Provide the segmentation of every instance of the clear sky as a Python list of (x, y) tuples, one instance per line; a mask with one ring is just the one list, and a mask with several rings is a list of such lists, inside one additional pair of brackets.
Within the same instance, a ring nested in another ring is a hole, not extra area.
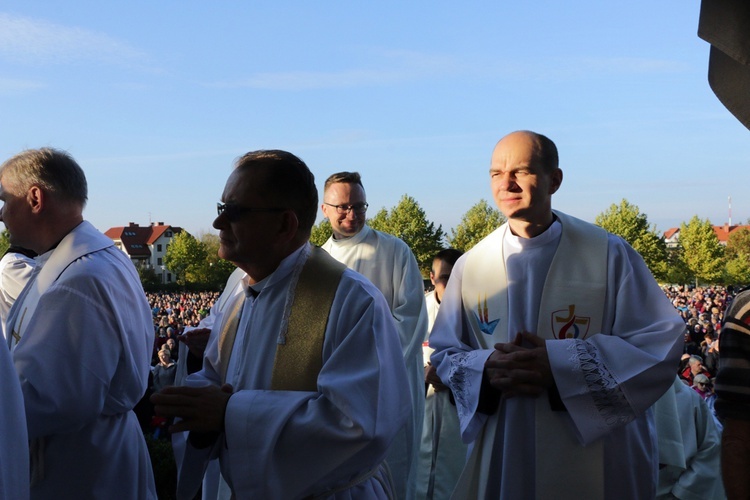
[(307, 161), (320, 187), (329, 173), (354, 169), (362, 174), (373, 216), (380, 207), (393, 207), (404, 193), (415, 197), (429, 218), (449, 233), (465, 211), (482, 198), (491, 200), (488, 184), (489, 157), (496, 140), (512, 130), (529, 129), (546, 134), (558, 144), (565, 179), (552, 205), (588, 221), (623, 198), (637, 205), (661, 232), (697, 215), (719, 225), (728, 221), (728, 196), (732, 197), (732, 223), (750, 219), (750, 133), (721, 105), (707, 84), (708, 44), (697, 37), (700, 0), (479, 2), (245, 1), (0, 1), (0, 156), (3, 160), (26, 148), (51, 146), (68, 150), (88, 174), (90, 199), (84, 216), (103, 232), (111, 226), (162, 221), (198, 233), (210, 231), (218, 199), (235, 158), (252, 149), (287, 149)]

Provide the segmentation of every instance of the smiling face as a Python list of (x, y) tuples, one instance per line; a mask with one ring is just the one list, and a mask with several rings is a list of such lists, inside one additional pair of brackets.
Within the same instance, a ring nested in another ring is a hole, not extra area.
[(361, 213), (356, 213), (353, 209), (344, 214), (339, 214), (337, 210), (333, 205), (355, 205), (366, 203), (366, 196), (363, 187), (356, 183), (337, 182), (329, 185), (324, 194), (324, 202), (321, 206), (323, 213), (330, 221), (333, 233), (335, 239), (345, 238), (353, 236), (357, 234), (363, 229), (366, 219), (366, 211)]
[(519, 236), (532, 237), (540, 233), (550, 225), (553, 219), (551, 208), (551, 197), (558, 189), (562, 181), (562, 171), (558, 168), (548, 168), (540, 158), (540, 148), (538, 140), (533, 134), (526, 132), (515, 132), (500, 140), (493, 151), (490, 170), (492, 193), (498, 208), (508, 219), (512, 231)]

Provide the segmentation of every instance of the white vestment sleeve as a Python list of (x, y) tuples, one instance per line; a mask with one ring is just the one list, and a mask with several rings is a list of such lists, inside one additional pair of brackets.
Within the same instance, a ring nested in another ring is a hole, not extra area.
[(437, 367), (437, 373), (445, 385), (451, 388), (459, 415), (462, 439), (466, 444), (474, 440), (487, 419), (487, 415), (477, 411), (482, 384), (485, 362), (492, 353), (493, 349), (481, 349), (472, 335), (468, 334), (471, 330), (465, 324), (461, 294), (463, 271), (465, 260), (461, 257), (454, 266), (430, 338), (430, 347), (436, 350), (431, 357), (431, 363)]
[[(96, 283), (90, 283), (85, 275), (82, 279), (53, 287), (41, 297), (37, 309), (41, 314), (34, 314), (26, 329), (31, 332), (46, 332), (46, 335), (29, 335), (24, 338), (25, 344), (14, 351), (14, 361), (24, 397), (30, 439), (76, 431), (95, 420), (102, 414), (109, 415), (130, 411), (140, 395), (144, 393), (148, 365), (146, 352), (132, 352), (146, 345), (144, 337), (120, 336), (111, 330), (114, 319), (109, 305), (91, 299), (97, 295)], [(133, 343), (123, 350), (121, 343)], [(123, 378), (115, 377), (116, 372), (123, 372)]]
[(672, 382), (682, 348), (683, 322), (637, 253), (620, 239), (610, 235), (608, 262), (608, 285), (602, 334), (589, 335), (586, 339), (547, 340), (546, 344), (552, 371), (560, 396), (576, 427), (579, 440), (586, 444), (631, 421), (644, 412), (666, 391)]

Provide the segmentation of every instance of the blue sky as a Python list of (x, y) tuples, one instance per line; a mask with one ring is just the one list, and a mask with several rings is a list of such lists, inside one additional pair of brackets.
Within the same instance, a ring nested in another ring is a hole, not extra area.
[(637, 206), (661, 232), (697, 215), (719, 225), (728, 221), (728, 196), (732, 196), (732, 223), (750, 220), (750, 199), (744, 192), (750, 184), (750, 133), (718, 101), (707, 84), (708, 44), (697, 37), (699, 0), (483, 2), (352, 2), (42, 1), (0, 1), (0, 157), (4, 160), (25, 148), (51, 146), (67, 150), (81, 163), (89, 180), (90, 200), (84, 216), (101, 230), (118, 225), (163, 221), (198, 233), (210, 231), (218, 199), (235, 158), (250, 150), (277, 148), (291, 151), (307, 161), (320, 186), (329, 174), (343, 170), (361, 171), (372, 210), (394, 206), (404, 193), (415, 197), (430, 219), (448, 231), (459, 223), (461, 215), (480, 199), (491, 200), (488, 179), (489, 156), (496, 141), (511, 130), (529, 129), (544, 133), (558, 143), (565, 179), (552, 205), (588, 221), (624, 197)]

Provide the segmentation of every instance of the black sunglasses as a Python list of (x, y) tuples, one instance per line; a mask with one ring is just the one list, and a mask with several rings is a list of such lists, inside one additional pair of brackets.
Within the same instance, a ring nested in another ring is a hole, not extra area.
[(286, 210), (285, 208), (276, 208), (272, 207), (266, 208), (244, 207), (228, 203), (218, 203), (217, 204), (217, 212), (220, 217), (224, 213), (230, 222), (236, 222), (244, 213), (259, 212), (282, 212)]

